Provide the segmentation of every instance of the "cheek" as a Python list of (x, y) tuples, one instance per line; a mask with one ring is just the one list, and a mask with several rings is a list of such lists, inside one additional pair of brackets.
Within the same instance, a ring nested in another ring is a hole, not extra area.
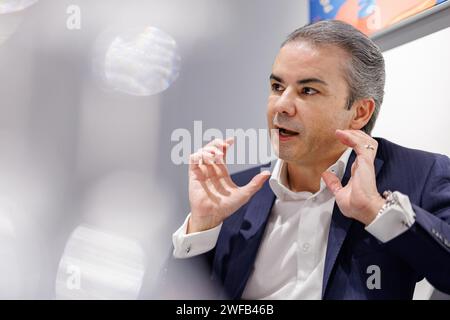
[(327, 139), (331, 136), (335, 137), (334, 136), (336, 128), (337, 129), (341, 127), (338, 125), (339, 121), (336, 117), (329, 113), (325, 112), (321, 113), (308, 114), (304, 114), (304, 124), (306, 128), (307, 133), (317, 139)]
[(268, 109), (273, 109), (273, 107), (275, 104), (277, 100), (277, 97), (272, 95), (269, 95), (267, 102)]

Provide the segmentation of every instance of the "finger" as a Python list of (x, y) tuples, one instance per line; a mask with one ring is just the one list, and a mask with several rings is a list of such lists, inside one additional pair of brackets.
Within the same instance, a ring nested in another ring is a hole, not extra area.
[(254, 195), (257, 191), (261, 189), (265, 182), (270, 176), (271, 175), (270, 171), (265, 170), (253, 177), (253, 179), (246, 185), (242, 187), (241, 188), (241, 189), (244, 193), (249, 198)]
[(189, 167), (191, 170), (197, 167), (198, 167), (200, 159), (200, 155), (198, 153), (194, 153), (189, 156)]
[(196, 165), (194, 168), (189, 171), (189, 175), (195, 179), (199, 181), (205, 181), (209, 178), (207, 178), (207, 173), (206, 169), (204, 165)]
[[(351, 130), (351, 134), (352, 134), (357, 137), (359, 137), (365, 148), (370, 150), (372, 153), (376, 154), (376, 152), (378, 148), (378, 141), (366, 133), (360, 130)], [(369, 145), (373, 147), (374, 148), (367, 148), (367, 145)]]
[(189, 171), (194, 174), (195, 177), (199, 180), (205, 180), (206, 178), (201, 168), (200, 167), (200, 163), (201, 155), (198, 153), (194, 153), (189, 156)]
[(209, 147), (215, 148), (221, 152), (222, 154), (223, 162), (225, 162), (226, 158), (226, 154), (228, 149), (234, 142), (234, 137), (231, 137), (224, 140), (220, 139), (215, 139), (208, 143), (204, 148), (205, 149), (211, 148)]
[(227, 189), (235, 189), (239, 187), (234, 183), (228, 171), (226, 164), (222, 163), (215, 163), (214, 167), (216, 171), (216, 179), (220, 180), (221, 184)]
[[(368, 156), (369, 154), (372, 159), (375, 156), (377, 147), (377, 142), (369, 136), (362, 136), (352, 131), (355, 130), (336, 130), (336, 137), (344, 144), (354, 149), (357, 155), (364, 155)], [(373, 148), (367, 148), (368, 145)]]
[(207, 174), (207, 178), (209, 179), (213, 179), (218, 176), (217, 175), (217, 174), (213, 164), (205, 164), (204, 166), (206, 170)]
[[(229, 146), (233, 144), (234, 140), (234, 137), (232, 137), (225, 140), (226, 141), (220, 140), (214, 140), (209, 144), (201, 150), (208, 152), (214, 156), (214, 164), (213, 166), (216, 172), (216, 177), (223, 179), (225, 184), (234, 189), (236, 186), (232, 181), (225, 163), (226, 151)], [(222, 150), (219, 149), (219, 146), (221, 146)]]
[(217, 176), (217, 172), (213, 166), (216, 160), (214, 155), (204, 149), (200, 149), (200, 151), (191, 155), (190, 156), (190, 164), (189, 162), (190, 169), (195, 175), (197, 179), (201, 180), (205, 180), (208, 178), (213, 178)]
[[(226, 196), (230, 195), (231, 193), (226, 187), (225, 188), (226, 184), (223, 180), (224, 179), (218, 179), (217, 177), (217, 172), (215, 176), (209, 180), (214, 188), (214, 192), (217, 194), (220, 194)], [(214, 170), (213, 166), (208, 166), (210, 167)]]
[(196, 166), (195, 168), (190, 170), (190, 172), (191, 176), (195, 177), (195, 179), (200, 181), (204, 181), (208, 178), (207, 177), (203, 171), (200, 166)]
[(209, 178), (223, 178), (228, 176), (230, 180), (228, 171), (225, 165), (222, 160), (219, 156), (208, 151), (203, 148), (201, 154), (202, 160), (202, 164), (201, 166), (204, 173)]
[(225, 138), (225, 143), (229, 145), (232, 145), (234, 142), (235, 137), (230, 137), (226, 139)]
[(226, 165), (227, 164), (221, 163), (220, 162), (215, 164), (215, 168), (219, 177), (224, 178), (230, 178), (230, 173), (229, 175), (228, 169)]
[(223, 146), (222, 150), (224, 154), (223, 159), (225, 163), (226, 161), (226, 159), (227, 153), (229, 149), (234, 143), (234, 137), (230, 137), (225, 140), (225, 144)]
[(231, 137), (224, 140), (222, 139), (215, 139), (206, 144), (205, 147), (209, 147), (211, 146), (215, 147), (219, 149), (222, 149), (223, 147), (228, 145), (228, 146), (233, 144), (234, 138), (235, 137)]
[(379, 146), (378, 145), (378, 142), (373, 138), (371, 136), (360, 130), (343, 130), (352, 136), (358, 141), (362, 144), (364, 143), (369, 144), (375, 147)]
[(201, 159), (200, 163), (202, 164), (209, 165), (214, 164), (215, 160), (215, 156), (211, 153), (210, 152), (203, 149), (202, 149), (200, 153), (201, 155)]
[(355, 171), (357, 168), (357, 166), (358, 158), (356, 158), (351, 167), (351, 176), (354, 176)]
[(206, 146), (202, 149), (205, 151), (210, 153), (213, 157), (215, 163), (224, 163), (224, 153), (218, 148), (214, 146)]
[(225, 165), (226, 161), (227, 152), (230, 146), (234, 144), (234, 137), (230, 137), (225, 140), (223, 145), (222, 146), (223, 157), (220, 159), (223, 161), (216, 162), (216, 167), (218, 175), (219, 176), (220, 176), (229, 187), (234, 188), (236, 187), (235, 183), (232, 180), (228, 171), (226, 164)]
[(217, 147), (212, 145), (208, 146), (203, 147), (205, 148), (201, 148), (205, 151), (207, 151), (213, 154), (223, 156), (223, 152)]
[(354, 137), (350, 135), (349, 131), (347, 130), (336, 130), (335, 135), (336, 133), (336, 137), (340, 140), (339, 141), (348, 146), (352, 148), (353, 148), (356, 146), (356, 142)]
[(341, 188), (342, 190), (342, 185), (340, 181), (336, 175), (330, 172), (326, 171), (322, 173), (322, 177), (327, 187), (333, 194), (334, 196)]

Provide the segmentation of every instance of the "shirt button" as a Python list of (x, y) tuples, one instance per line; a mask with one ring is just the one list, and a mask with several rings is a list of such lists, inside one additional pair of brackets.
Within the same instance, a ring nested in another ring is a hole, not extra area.
[(304, 243), (302, 247), (303, 251), (304, 252), (308, 252), (309, 248), (310, 248), (310, 244), (308, 243)]
[(318, 201), (317, 200), (317, 197), (313, 197), (312, 200), (314, 202)]
[(185, 250), (186, 254), (190, 254), (189, 253), (191, 250), (191, 245), (190, 245), (186, 248), (186, 252)]

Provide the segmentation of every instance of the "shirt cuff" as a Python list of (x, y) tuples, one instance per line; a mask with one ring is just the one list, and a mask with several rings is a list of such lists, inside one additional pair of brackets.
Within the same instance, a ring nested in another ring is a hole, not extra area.
[(380, 241), (384, 243), (393, 239), (408, 230), (412, 226), (415, 221), (415, 215), (408, 197), (398, 192), (396, 192), (400, 205), (394, 205), (390, 207), (382, 214), (377, 216), (365, 229)]
[(182, 226), (172, 235), (172, 239), (174, 247), (173, 256), (176, 258), (187, 258), (202, 254), (212, 250), (215, 246), (223, 223), (211, 229), (205, 231), (186, 234), (188, 224), (189, 220), (191, 214), (189, 213)]

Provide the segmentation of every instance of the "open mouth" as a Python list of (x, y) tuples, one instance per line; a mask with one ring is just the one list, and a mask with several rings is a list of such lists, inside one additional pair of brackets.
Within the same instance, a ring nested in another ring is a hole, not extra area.
[(275, 126), (276, 130), (277, 128), (279, 132), (279, 135), (285, 137), (289, 137), (299, 135), (299, 133), (295, 131), (290, 130), (282, 127)]

